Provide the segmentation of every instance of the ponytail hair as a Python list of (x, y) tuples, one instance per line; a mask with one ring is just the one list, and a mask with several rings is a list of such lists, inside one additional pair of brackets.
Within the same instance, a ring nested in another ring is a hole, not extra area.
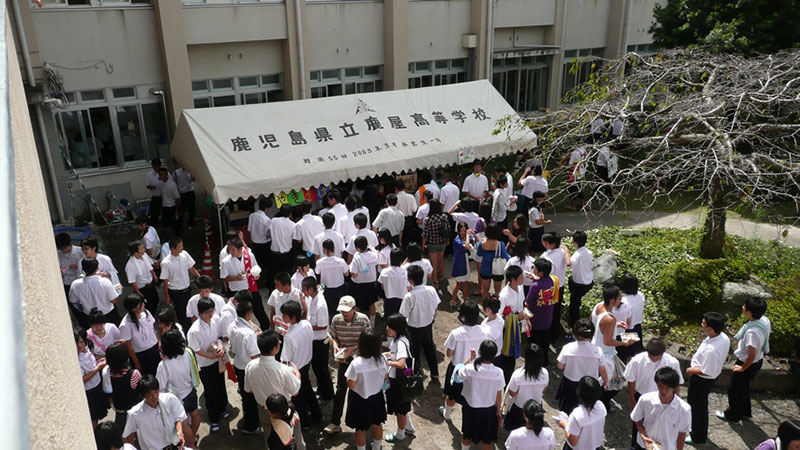
[(290, 407), (288, 401), (284, 395), (280, 394), (271, 394), (266, 401), (266, 406), (268, 411), (279, 415), (281, 420), (290, 423), (295, 411)]
[(132, 311), (140, 305), (145, 303), (144, 299), (141, 295), (134, 293), (130, 293), (125, 297), (123, 301), (123, 305), (128, 314), (129, 318), (135, 325), (138, 331), (140, 327), (138, 316)]
[(526, 346), (524, 356), (525, 356), (524, 371), (526, 379), (537, 380), (540, 378), (544, 364), (544, 351), (538, 344), (531, 342)]
[(531, 426), (536, 436), (538, 437), (544, 426), (544, 410), (541, 404), (535, 400), (530, 399), (523, 405), (523, 412), (527, 421)]
[(474, 368), (477, 372), (481, 364), (491, 362), (497, 354), (497, 346), (495, 342), (491, 340), (485, 340), (480, 344), (479, 351), (479, 356), (475, 359), (474, 364)]

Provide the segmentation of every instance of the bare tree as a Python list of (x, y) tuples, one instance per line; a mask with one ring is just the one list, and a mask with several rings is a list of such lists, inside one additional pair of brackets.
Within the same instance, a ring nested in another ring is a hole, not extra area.
[[(786, 52), (749, 58), (730, 54), (711, 54), (695, 49), (675, 49), (647, 58), (631, 52), (621, 60), (607, 61), (590, 79), (568, 95), (566, 100), (574, 103), (543, 115), (501, 120), (498, 133), (525, 128), (538, 134), (540, 147), (535, 150), (545, 161), (560, 160), (575, 148), (583, 147), (589, 155), (582, 163), (589, 168), (583, 187), (589, 190), (589, 204), (605, 209), (612, 208), (631, 195), (642, 196), (648, 208), (660, 200), (674, 201), (679, 197), (691, 199), (691, 206), (703, 204), (709, 208), (701, 244), (701, 256), (708, 258), (721, 258), (724, 246), (726, 209), (743, 208), (765, 215), (777, 214), (779, 205), (790, 207), (796, 216), (800, 207), (800, 52)], [(601, 179), (590, 176), (602, 146), (608, 146), (619, 158), (619, 170), (610, 178), (615, 192), (608, 196)], [(552, 173), (556, 177), (568, 175), (573, 168), (563, 164)], [(619, 135), (610, 132), (615, 122)]]

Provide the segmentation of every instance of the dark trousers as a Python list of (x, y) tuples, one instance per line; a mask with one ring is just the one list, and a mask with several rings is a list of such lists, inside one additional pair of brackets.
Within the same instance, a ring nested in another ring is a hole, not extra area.
[(255, 431), (260, 426), (260, 422), (258, 412), (258, 405), (253, 393), (246, 392), (244, 388), (245, 384), (245, 371), (234, 367), (235, 372), (238, 380), (238, 392), (242, 399), (242, 404), (243, 418), (242, 429), (249, 431)]
[(172, 305), (175, 310), (179, 324), (180, 323), (184, 330), (188, 330), (192, 323), (192, 321), (186, 317), (186, 309), (188, 301), (192, 294), (191, 295), (190, 287), (182, 290), (176, 290), (168, 289), (168, 291)]
[[(630, 448), (636, 448), (638, 444), (637, 445), (638, 430), (636, 427), (636, 422), (632, 423), (632, 432)], [(635, 401), (634, 405), (639, 402), (638, 401), (641, 396), (638, 392), (634, 392), (634, 397)]]
[(164, 226), (171, 227), (174, 231), (175, 235), (180, 235), (181, 225), (179, 220), (176, 216), (177, 210), (177, 206), (162, 206), (161, 211), (161, 223), (162, 227)]
[(342, 296), (347, 295), (348, 291), (348, 286), (346, 282), (340, 286), (336, 287), (326, 287), (324, 292), (324, 296), (326, 301), (328, 312), (331, 319), (337, 314), (338, 303)]
[[(195, 221), (195, 216), (196, 198), (194, 190), (189, 192), (183, 193), (180, 194), (181, 204), (181, 209), (180, 213), (181, 217), (181, 224), (185, 218), (189, 227), (193, 226)], [(189, 214), (183, 214), (187, 212)]]
[(328, 360), (330, 352), (330, 343), (325, 339), (321, 339), (312, 341), (312, 357), (311, 366), (317, 382), (317, 392), (322, 399), (327, 400), (334, 398), (334, 392), (333, 385), (328, 367)]
[(561, 316), (562, 304), (564, 300), (565, 288), (562, 284), (559, 288), (559, 301), (554, 306), (553, 313), (553, 317), (549, 332), (549, 336), (550, 342), (554, 342), (558, 341), (561, 337), (563, 333), (563, 329), (561, 325)]
[(265, 330), (271, 327), (271, 322), (265, 310), (264, 303), (258, 291), (254, 292), (250, 292), (252, 299), (253, 313), (256, 318), (257, 319), (262, 330)]
[[(726, 418), (731, 421), (737, 422), (744, 417), (752, 417), (750, 393), (750, 384), (762, 367), (763, 359), (752, 365), (742, 372), (733, 372), (728, 389), (728, 400), (729, 406), (725, 413)], [(741, 360), (737, 360), (735, 365), (741, 365), (745, 364)]]
[(692, 423), (691, 439), (696, 443), (702, 443), (707, 441), (708, 433), (708, 400), (709, 394), (716, 380), (704, 378), (693, 374), (689, 379), (689, 383), (687, 401), (691, 407)]
[(341, 424), (341, 420), (344, 409), (345, 398), (348, 391), (347, 380), (345, 373), (352, 360), (348, 360), (347, 362), (338, 362), (336, 391), (333, 406), (331, 422), (337, 426)]
[(208, 366), (200, 368), (199, 373), (201, 381), (203, 385), (207, 413), (211, 423), (219, 423), (221, 414), (225, 411), (228, 401), (225, 383), (224, 374), (219, 372), (218, 365), (219, 364), (215, 363)]
[(571, 275), (568, 280), (568, 285), (570, 290), (569, 303), (569, 326), (573, 327), (575, 323), (580, 317), (580, 309), (582, 298), (590, 291), (593, 286), (593, 282), (589, 284), (581, 284), (574, 282), (573, 278)]
[(290, 250), (289, 252), (281, 253), (275, 252), (271, 252), (271, 256), (270, 259), (272, 263), (270, 272), (274, 278), (275, 273), (276, 274), (280, 272), (288, 272), (291, 276), (294, 272), (292, 267), (294, 263), (294, 253)]
[(158, 224), (161, 211), (162, 201), (162, 196), (152, 196), (149, 203), (148, 210), (148, 219), (151, 226), (157, 226)]
[(258, 264), (262, 269), (262, 273), (260, 280), (270, 291), (274, 286), (274, 275), (271, 271), (272, 269), (270, 255), (270, 243), (253, 243), (249, 245)]
[(421, 370), (421, 364), (420, 353), (421, 349), (424, 351), (430, 373), (431, 378), (435, 378), (439, 376), (438, 365), (435, 342), (432, 335), (432, 324), (420, 328), (408, 327), (410, 342), (410, 349), (413, 360), (417, 362), (417, 369)]
[[(118, 327), (121, 321), (121, 318), (117, 311), (116, 306), (110, 311), (104, 315), (104, 318), (105, 322), (114, 324)], [(88, 320), (88, 315), (87, 318)]]
[(402, 245), (404, 249), (408, 244), (412, 242), (421, 243), (421, 232), (417, 223), (415, 215), (410, 216), (406, 216), (402, 235), (403, 239)]
[(301, 385), (298, 394), (292, 398), (295, 407), (301, 419), (301, 423), (309, 424), (312, 420), (318, 422), (322, 420), (322, 414), (316, 397), (310, 382), (309, 371), (312, 364), (307, 364), (299, 369), (301, 377)]
[(402, 298), (385, 298), (384, 303), (384, 316), (385, 318), (395, 313), (399, 313), (402, 302)]
[[(145, 307), (154, 317), (157, 316), (158, 308), (160, 299), (159, 298), (155, 283), (151, 282), (151, 283), (145, 286), (139, 288), (139, 290), (142, 294), (145, 299)], [(184, 329), (188, 332), (188, 327)], [(184, 316), (185, 314), (185, 306), (184, 308)]]
[(544, 367), (549, 367), (549, 346), (550, 342), (549, 339), (550, 333), (549, 329), (540, 330), (532, 329), (530, 332), (530, 340), (538, 345), (544, 352)]
[(501, 354), (493, 359), (493, 364), (498, 367), (503, 371), (506, 386), (508, 384), (513, 373), (515, 369), (515, 364), (516, 360), (513, 356), (509, 356)]

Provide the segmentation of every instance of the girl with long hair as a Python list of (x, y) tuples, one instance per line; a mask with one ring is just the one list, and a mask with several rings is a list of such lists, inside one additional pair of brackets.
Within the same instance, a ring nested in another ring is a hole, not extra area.
[(533, 400), (541, 404), (543, 394), (549, 383), (549, 373), (544, 367), (544, 349), (535, 343), (529, 342), (525, 348), (524, 356), (525, 360), (524, 366), (514, 371), (507, 387), (508, 394), (514, 399), (505, 417), (504, 426), (506, 430), (511, 431), (525, 425), (524, 409), (528, 401)]

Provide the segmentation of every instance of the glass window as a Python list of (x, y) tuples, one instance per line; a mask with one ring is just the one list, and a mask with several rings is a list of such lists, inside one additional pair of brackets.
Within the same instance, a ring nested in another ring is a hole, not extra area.
[(449, 61), (447, 60), (438, 60), (436, 61), (435, 62), (435, 69), (444, 69), (444, 70), (448, 69), (449, 65)]
[(255, 104), (264, 102), (264, 93), (249, 93), (247, 94), (241, 94), (241, 104)]
[(113, 129), (109, 109), (109, 107), (89, 108), (89, 114), (94, 145), (98, 153), (99, 167), (106, 167), (114, 166), (118, 164), (116, 147), (113, 133)]
[(147, 159), (146, 150), (144, 145), (140, 120), (139, 113), (137, 106), (133, 105), (131, 106), (119, 106), (115, 107), (123, 160), (127, 162)]
[(251, 77), (240, 77), (239, 80), (239, 86), (242, 87), (257, 87), (258, 85), (258, 78), (257, 76), (253, 76)]
[(345, 71), (345, 77), (360, 77), (361, 75), (361, 70), (360, 66), (355, 68), (346, 68)]
[(345, 85), (345, 93), (349, 95), (350, 94), (354, 94), (356, 91), (356, 84), (354, 83), (348, 83), (346, 84)]
[(59, 113), (59, 119), (61, 131), (61, 145), (65, 146), (66, 154), (74, 169), (93, 167), (94, 153), (88, 144), (88, 137), (83, 125), (86, 111), (66, 111)]
[(201, 81), (193, 81), (192, 84), (192, 91), (195, 92), (203, 92), (208, 91), (208, 82), (207, 80), (203, 80)]
[(342, 84), (333, 84), (328, 86), (328, 96), (339, 96), (343, 94)]
[(281, 84), (281, 78), (280, 74), (273, 74), (271, 75), (263, 75), (262, 78), (262, 84), (267, 85), (274, 85)]
[(414, 63), (409, 63), (408, 66), (408, 71), (409, 73), (413, 73), (414, 71), (414, 67), (415, 67)]
[(227, 78), (225, 79), (218, 79), (212, 80), (212, 86), (213, 90), (218, 90), (233, 89), (233, 82), (231, 78)]
[(226, 95), (224, 96), (217, 96), (213, 97), (213, 106), (215, 107), (234, 106), (236, 103), (236, 99), (235, 95)]
[(284, 100), (284, 96), (283, 91), (282, 89), (278, 89), (274, 90), (271, 90), (267, 92), (267, 102), (275, 102), (282, 101)]
[(456, 68), (461, 68), (465, 67), (465, 65), (466, 59), (455, 59), (451, 61), (451, 67), (455, 69)]
[(327, 96), (326, 91), (326, 87), (322, 86), (324, 87), (312, 87), (311, 90), (312, 98), (316, 98), (325, 97)]
[(418, 71), (429, 71), (430, 69), (430, 62), (418, 62), (416, 63), (415, 64), (415, 70)]
[(148, 159), (159, 158), (166, 158), (169, 154), (169, 140), (166, 117), (165, 118), (163, 107), (160, 103), (149, 103), (141, 105), (142, 116), (144, 125), (144, 134), (146, 145), (148, 152)]
[(328, 69), (322, 71), (322, 78), (325, 79), (337, 79), (340, 77), (340, 73), (339, 69)]
[(136, 93), (134, 87), (127, 87), (125, 88), (114, 88), (112, 91), (114, 98), (136, 98)]
[(321, 80), (321, 78), (320, 71), (314, 71), (310, 72), (310, 79), (313, 81), (317, 81)]
[(577, 55), (577, 51), (575, 50), (570, 50), (565, 52), (564, 56), (566, 59), (575, 58)]
[(105, 98), (103, 90), (92, 90), (90, 91), (80, 91), (80, 97), (81, 101), (85, 102), (96, 101), (103, 101)]
[(364, 76), (376, 76), (380, 75), (380, 66), (366, 66), (368, 67), (364, 67)]

